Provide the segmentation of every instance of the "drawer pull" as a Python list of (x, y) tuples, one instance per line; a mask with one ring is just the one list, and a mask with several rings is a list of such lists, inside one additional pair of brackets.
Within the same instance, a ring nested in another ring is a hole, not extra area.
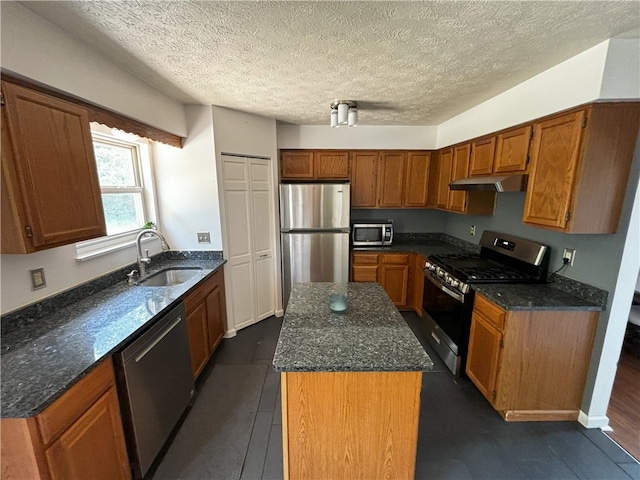
[(431, 337), (435, 340), (438, 345), (442, 342), (441, 341), (437, 335), (433, 332), (430, 333)]

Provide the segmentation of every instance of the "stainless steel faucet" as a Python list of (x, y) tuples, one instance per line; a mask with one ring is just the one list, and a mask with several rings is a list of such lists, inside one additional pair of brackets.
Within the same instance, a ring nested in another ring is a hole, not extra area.
[(136, 239), (137, 256), (138, 272), (140, 277), (146, 276), (146, 271), (147, 265), (151, 264), (151, 259), (148, 254), (148, 249), (145, 249), (145, 255), (142, 254), (141, 241), (142, 237), (148, 234), (152, 234), (157, 236), (161, 241), (161, 246), (163, 251), (169, 250), (169, 246), (164, 237), (160, 232), (154, 229), (145, 229), (140, 231)]

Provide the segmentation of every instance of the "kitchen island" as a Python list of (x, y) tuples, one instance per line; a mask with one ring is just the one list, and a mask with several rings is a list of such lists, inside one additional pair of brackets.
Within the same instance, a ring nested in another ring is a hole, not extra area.
[[(410, 478), (414, 476), (422, 378), (422, 371), (431, 369), (434, 364), (380, 285), (376, 283), (307, 283), (296, 285), (292, 291), (273, 361), (274, 368), (282, 374), (283, 454), (285, 479), (310, 479), (345, 478), (353, 479)], [(329, 309), (330, 293), (346, 293), (348, 305), (344, 313), (335, 313)]]

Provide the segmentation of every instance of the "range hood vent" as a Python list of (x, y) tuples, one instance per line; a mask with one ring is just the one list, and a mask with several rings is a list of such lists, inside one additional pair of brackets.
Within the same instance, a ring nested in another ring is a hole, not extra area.
[(525, 191), (527, 184), (527, 175), (510, 175), (506, 176), (497, 176), (475, 177), (463, 179), (459, 179), (449, 183), (449, 188), (452, 190), (479, 191), (511, 192), (520, 191)]

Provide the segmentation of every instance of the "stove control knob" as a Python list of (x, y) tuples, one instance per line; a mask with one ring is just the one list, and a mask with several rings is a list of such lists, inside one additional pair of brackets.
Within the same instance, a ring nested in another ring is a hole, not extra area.
[(460, 282), (459, 281), (455, 279), (451, 279), (451, 281), (449, 282), (451, 286), (455, 288), (459, 286), (460, 284)]
[(431, 270), (433, 269), (433, 266), (428, 260), (425, 265), (425, 268)]

